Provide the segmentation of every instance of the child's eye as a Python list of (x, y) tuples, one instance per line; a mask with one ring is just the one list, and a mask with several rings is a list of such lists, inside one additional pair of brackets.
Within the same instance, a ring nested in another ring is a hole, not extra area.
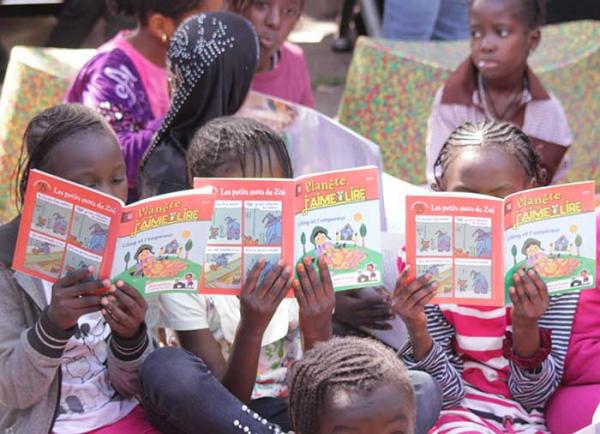
[(295, 17), (299, 16), (299, 11), (297, 8), (289, 7), (287, 8), (285, 8), (284, 11), (283, 11), (285, 15), (291, 17)]
[(120, 184), (124, 182), (125, 180), (125, 178), (123, 177), (116, 177), (118, 178), (114, 178), (112, 181), (113, 184)]
[(478, 30), (472, 30), (471, 33), (471, 38), (476, 39), (480, 39), (482, 36), (482, 32)]
[(267, 8), (270, 6), (268, 1), (266, 0), (255, 0), (253, 3), (256, 8), (263, 9)]
[(509, 31), (505, 29), (499, 29), (497, 32), (500, 37), (504, 38), (508, 36), (509, 35)]

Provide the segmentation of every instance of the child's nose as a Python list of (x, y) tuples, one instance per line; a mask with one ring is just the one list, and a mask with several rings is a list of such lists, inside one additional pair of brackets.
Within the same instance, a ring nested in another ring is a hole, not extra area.
[(490, 52), (494, 50), (496, 46), (495, 40), (494, 40), (493, 36), (484, 36), (482, 39), (481, 46), (481, 50), (486, 52)]
[(267, 25), (275, 29), (279, 29), (281, 22), (281, 13), (280, 8), (279, 6), (275, 6), (271, 8), (269, 13), (267, 17)]

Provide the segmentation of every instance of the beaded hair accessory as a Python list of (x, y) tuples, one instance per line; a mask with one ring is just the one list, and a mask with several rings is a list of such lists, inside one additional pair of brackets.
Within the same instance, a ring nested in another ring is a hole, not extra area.
[[(225, 53), (235, 47), (236, 37), (231, 33), (228, 25), (218, 16), (223, 14), (207, 14), (203, 13), (189, 18), (180, 26), (171, 39), (167, 53), (167, 67), (175, 76), (175, 92), (172, 96), (170, 108), (161, 125), (151, 145), (143, 156), (140, 166), (143, 169), (153, 151), (170, 129), (174, 120), (208, 69)], [(259, 47), (257, 35), (253, 32), (256, 46)], [(235, 15), (236, 19), (246, 20)]]

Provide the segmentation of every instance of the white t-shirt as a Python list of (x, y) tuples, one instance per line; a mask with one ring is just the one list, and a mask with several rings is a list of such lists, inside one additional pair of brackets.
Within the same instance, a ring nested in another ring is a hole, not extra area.
[[(285, 299), (276, 312), (263, 337), (256, 381), (251, 399), (267, 398), (281, 398), (287, 396), (287, 376), (288, 368), (302, 357), (302, 344), (298, 321), (298, 306), (295, 300)], [(184, 293), (161, 294), (160, 299), (164, 323), (167, 327), (177, 331), (185, 331), (209, 329), (221, 347), (223, 355), (226, 360), (229, 356), (240, 319), (240, 300), (234, 296), (206, 296)]]
[[(127, 416), (138, 404), (135, 400), (122, 398), (110, 383), (106, 364), (109, 347), (106, 340), (110, 333), (110, 328), (100, 312), (83, 315), (78, 322), (78, 329), (74, 336), (68, 341), (61, 359), (62, 380), (58, 415), (53, 428), (53, 434), (76, 434), (91, 431), (117, 422)], [(47, 303), (51, 300), (52, 285), (48, 281), (43, 281)]]

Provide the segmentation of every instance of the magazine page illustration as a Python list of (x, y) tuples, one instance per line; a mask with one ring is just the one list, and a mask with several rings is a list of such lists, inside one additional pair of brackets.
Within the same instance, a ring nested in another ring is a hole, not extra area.
[(503, 306), (504, 296), (502, 259), (502, 200), (475, 195), (458, 195), (450, 193), (406, 197), (407, 223), (406, 242), (407, 261), (411, 269), (412, 278), (429, 273), (438, 284), (438, 293), (431, 303), (489, 306)]
[(208, 236), (212, 209), (212, 200), (200, 196), (189, 191), (185, 191), (149, 199), (126, 207), (122, 212), (121, 223), (112, 266), (112, 275), (114, 279), (120, 279), (134, 286), (144, 295), (169, 292), (196, 292), (201, 278), (202, 261)]
[(594, 182), (584, 182), (573, 184), (548, 187), (527, 191), (507, 197), (505, 201), (505, 251), (504, 255), (505, 273), (505, 285), (507, 289), (512, 285), (512, 275), (521, 268), (534, 268), (545, 282), (550, 295), (596, 287), (596, 231), (594, 209)]
[(109, 277), (115, 236), (118, 230), (119, 220), (122, 204), (120, 200), (74, 183), (37, 170), (32, 170), (29, 177), (13, 263), (14, 269), (53, 283), (75, 270), (92, 266), (96, 269), (95, 277), (104, 278)]
[(214, 206), (205, 255), (203, 259), (204, 272), (200, 284), (200, 292), (206, 294), (239, 295), (248, 274), (260, 259), (264, 258), (267, 262), (263, 275), (281, 259), (291, 264), (293, 260), (293, 203), (294, 181), (275, 179), (234, 179), (196, 178), (193, 186), (213, 192)]
[(324, 257), (329, 267), (334, 287), (337, 291), (382, 285), (383, 279), (382, 272), (380, 209), (378, 182), (378, 172), (375, 166), (350, 170), (331, 172), (298, 178), (296, 186), (295, 225), (295, 255), (296, 263), (300, 262), (304, 256)]

